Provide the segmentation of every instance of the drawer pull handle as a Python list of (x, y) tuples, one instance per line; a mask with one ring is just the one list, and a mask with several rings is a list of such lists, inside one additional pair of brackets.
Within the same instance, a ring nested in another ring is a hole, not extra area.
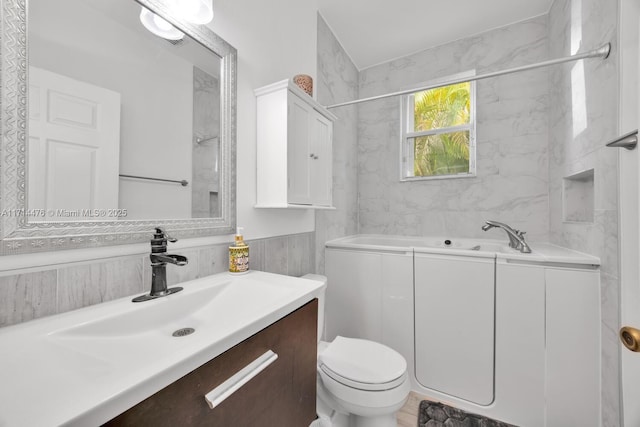
[(274, 362), (279, 356), (271, 350), (269, 350), (249, 364), (205, 395), (205, 399), (210, 408), (213, 409), (225, 400), (236, 391)]

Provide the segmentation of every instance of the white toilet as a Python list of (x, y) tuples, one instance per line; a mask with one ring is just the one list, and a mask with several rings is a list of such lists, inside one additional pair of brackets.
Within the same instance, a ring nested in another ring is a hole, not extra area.
[[(391, 348), (373, 341), (337, 336), (333, 342), (320, 341), (324, 328), (324, 312), (325, 292), (324, 288), (318, 296), (319, 303), (318, 312), (318, 360), (317, 411), (319, 418), (312, 426), (325, 427), (397, 427), (396, 413), (406, 402), (410, 389), (407, 371), (407, 363), (403, 356)], [(326, 276), (308, 274), (303, 278), (320, 281), (326, 284)]]

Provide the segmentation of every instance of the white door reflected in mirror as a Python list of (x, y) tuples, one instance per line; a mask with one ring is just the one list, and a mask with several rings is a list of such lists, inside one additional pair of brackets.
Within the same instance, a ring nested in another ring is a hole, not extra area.
[[(121, 97), (119, 93), (80, 81), (30, 65), (29, 70), (29, 132), (28, 161), (29, 181), (28, 206), (31, 220), (68, 221), (95, 220), (97, 212), (118, 209), (120, 125), (120, 107)], [(118, 219), (114, 215), (104, 219)]]
[[(31, 170), (40, 170), (35, 165), (47, 161), (42, 171), (46, 178), (29, 173), (27, 207), (30, 221), (129, 220), (217, 218), (221, 216), (221, 172), (213, 167), (220, 156), (221, 145), (213, 142), (220, 137), (221, 119), (221, 58), (186, 34), (178, 40), (167, 40), (149, 32), (140, 21), (140, 4), (132, 0), (68, 0), (61, 2), (46, 0), (31, 0), (28, 4), (29, 66), (52, 72), (75, 83), (63, 83), (64, 90), (57, 89), (37, 95), (31, 94), (37, 73), (29, 73), (29, 103), (42, 99), (41, 103), (28, 109), (62, 108), (43, 97), (60, 93), (67, 111), (53, 111), (72, 118), (60, 124), (59, 129), (80, 134), (80, 139), (60, 140), (56, 136), (46, 143), (39, 134), (30, 135), (38, 127), (32, 118), (29, 124), (29, 146), (27, 163)], [(94, 99), (94, 93), (75, 92), (78, 85), (84, 90), (84, 84), (119, 94), (119, 111), (114, 113), (118, 121), (113, 129), (102, 99)], [(115, 135), (119, 147), (104, 149), (101, 134), (91, 134), (86, 120), (96, 120), (96, 130)], [(79, 209), (100, 209), (99, 216), (72, 215), (65, 217), (64, 210), (75, 212)], [(41, 124), (50, 126), (49, 111), (42, 111)], [(114, 154), (114, 165), (107, 167), (103, 162)], [(105, 200), (99, 192), (105, 192), (116, 199)], [(40, 159), (28, 159), (41, 148)], [(207, 138), (206, 144), (196, 142)]]

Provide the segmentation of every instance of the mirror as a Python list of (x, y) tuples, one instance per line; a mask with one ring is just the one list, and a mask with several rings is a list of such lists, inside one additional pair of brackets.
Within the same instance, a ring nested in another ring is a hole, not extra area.
[[(165, 0), (30, 0), (26, 11), (24, 0), (2, 0), (2, 9), (10, 11), (16, 26), (3, 25), (2, 44), (11, 54), (2, 57), (2, 97), (3, 153), (16, 152), (16, 158), (3, 156), (2, 163), (2, 254), (129, 243), (148, 240), (152, 227), (161, 225), (179, 238), (231, 233), (235, 226), (235, 137), (236, 50), (204, 26), (190, 24), (170, 14)], [(185, 35), (178, 40), (167, 40), (149, 32), (141, 23), (141, 11), (145, 8), (174, 25)], [(25, 15), (29, 21), (24, 35)]]

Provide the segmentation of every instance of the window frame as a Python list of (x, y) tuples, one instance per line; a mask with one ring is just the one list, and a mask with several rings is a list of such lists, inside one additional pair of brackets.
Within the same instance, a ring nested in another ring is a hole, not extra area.
[[(414, 129), (414, 104), (415, 94), (425, 90), (419, 90), (401, 97), (401, 136), (400, 159), (400, 182), (406, 182), (428, 180), (433, 180), (467, 178), (477, 177), (476, 160), (477, 145), (476, 140), (476, 81), (470, 81), (470, 111), (468, 124), (417, 132), (410, 132), (409, 129)], [(423, 176), (414, 176), (414, 156), (415, 144), (409, 141), (419, 137), (451, 133), (460, 131), (469, 131), (469, 172), (464, 173)], [(473, 77), (476, 75), (475, 69), (419, 84), (413, 87), (422, 87), (436, 84), (447, 81)]]

